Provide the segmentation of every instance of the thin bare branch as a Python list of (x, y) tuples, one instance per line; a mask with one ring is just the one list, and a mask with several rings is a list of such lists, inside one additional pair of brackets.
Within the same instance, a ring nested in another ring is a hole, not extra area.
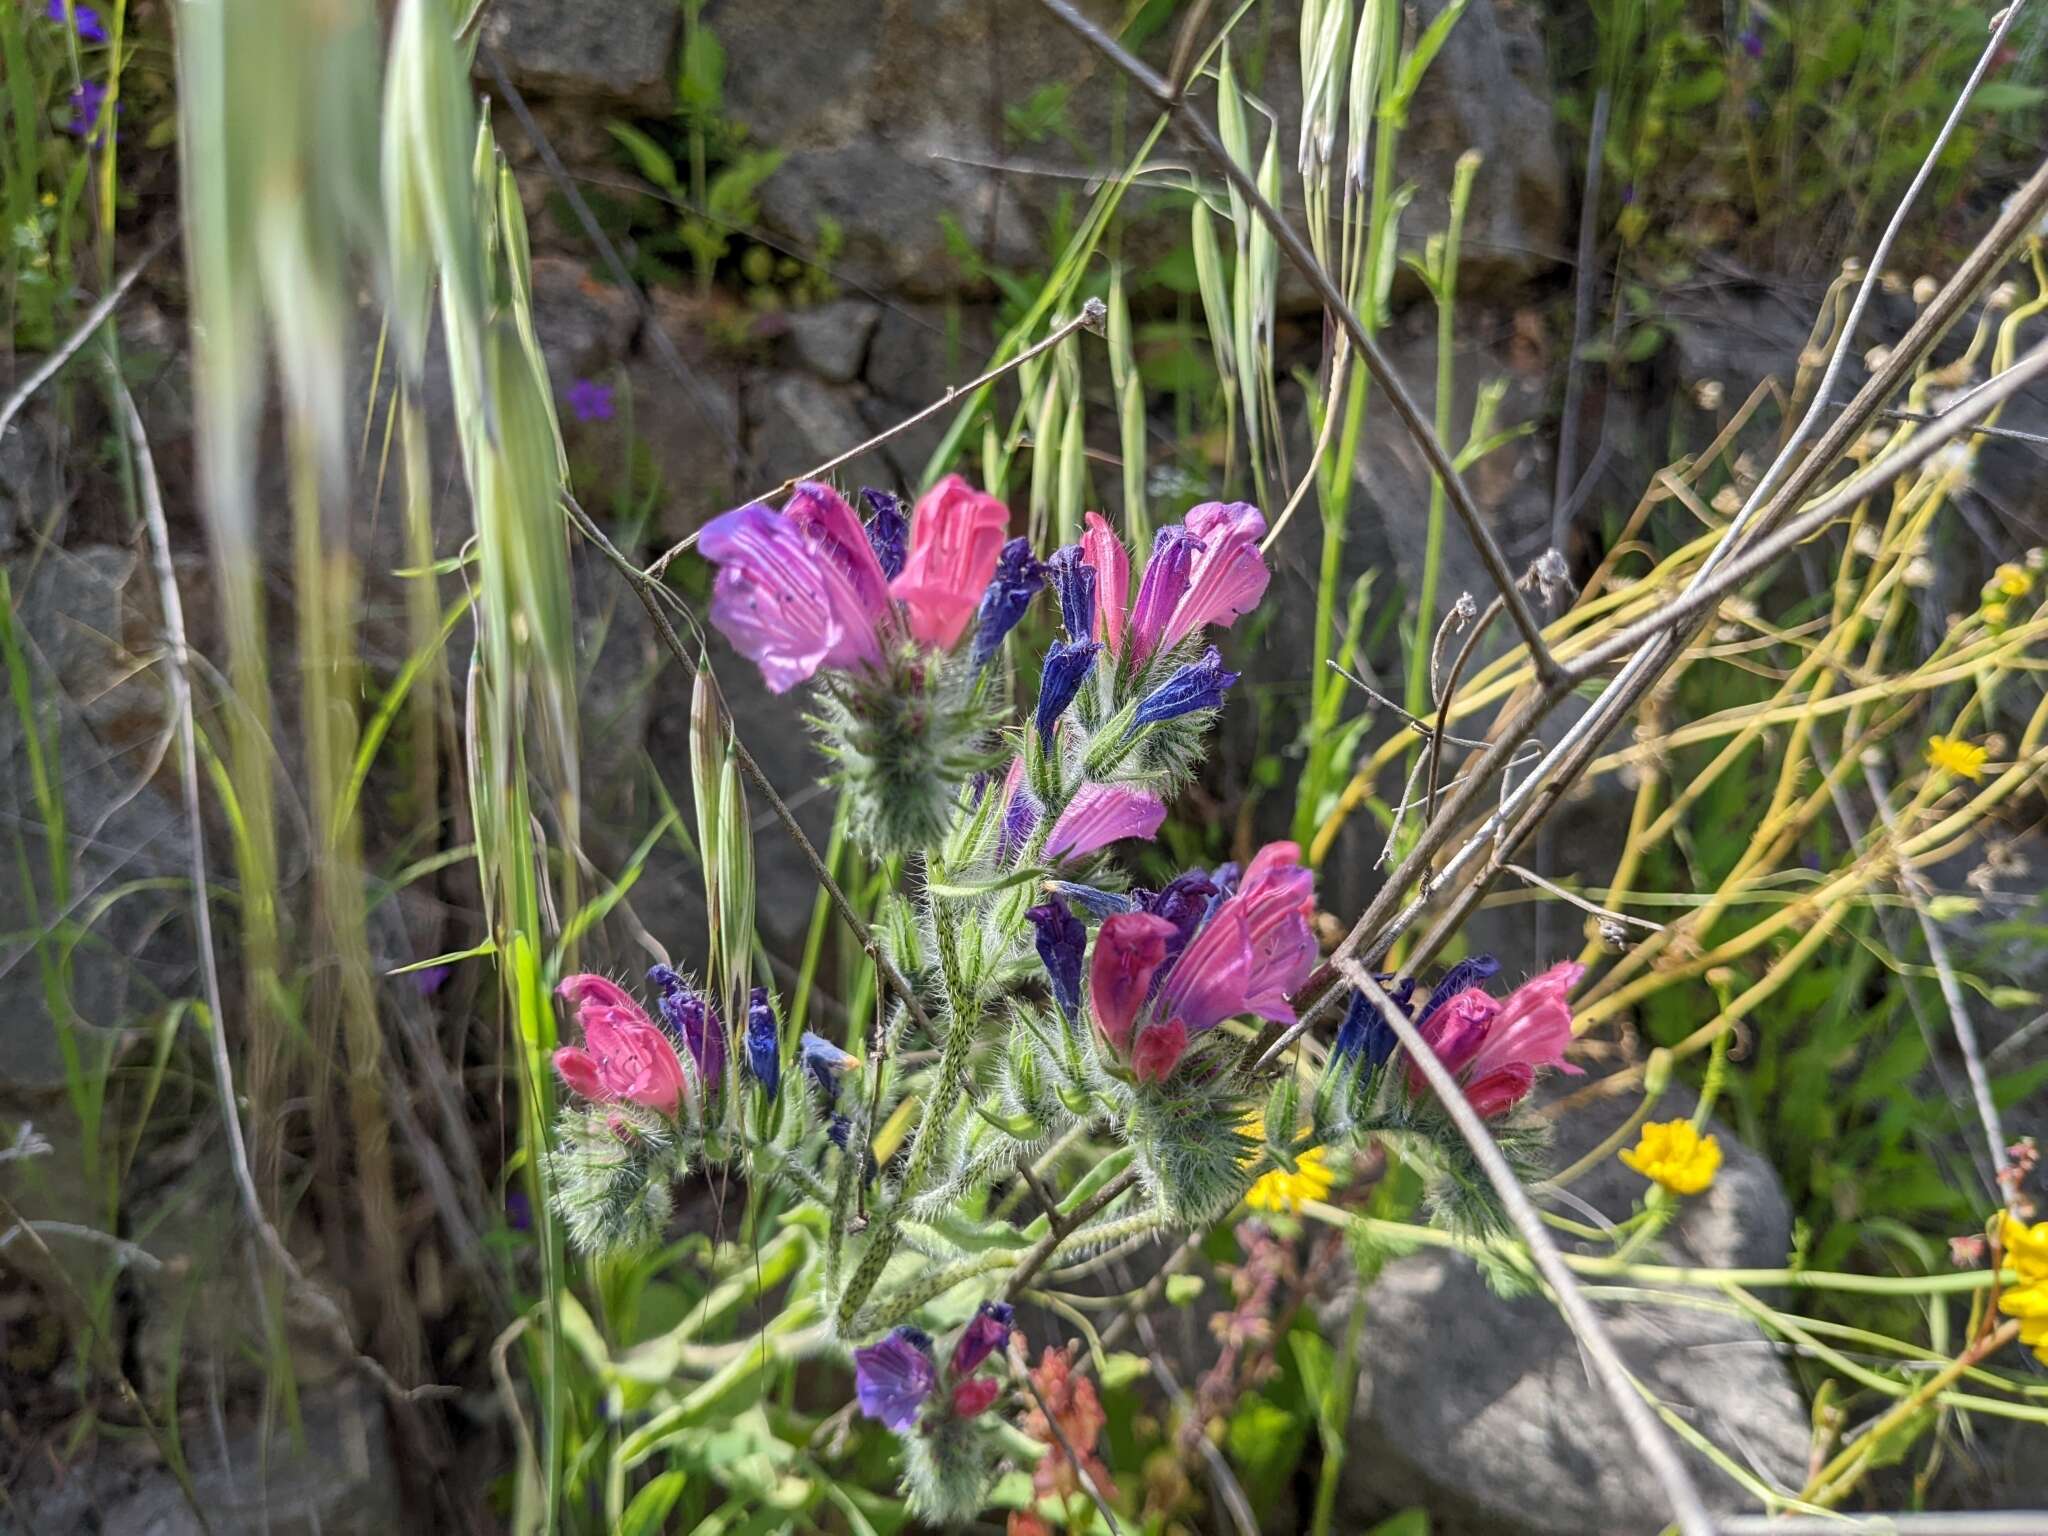
[(112, 287), (96, 302), (76, 328), (0, 403), (0, 438), (4, 438), (15, 417), (40, 388), (56, 375), (87, 342), (124, 299), (128, 291), (150, 265), (175, 239), (175, 234), (160, 238), (117, 278)]
[(1340, 973), (1378, 1008), (1468, 1144), (1556, 1299), (1558, 1308), (1592, 1365), (1593, 1372), (1613, 1402), (1645, 1466), (1663, 1487), (1683, 1536), (1714, 1536), (1715, 1526), (1694, 1479), (1661, 1424), (1648, 1409), (1601, 1320), (1584, 1295), (1534, 1205), (1480, 1117), (1416, 1025), (1356, 961), (1346, 958), (1339, 963)]
[(1046, 9), (1155, 99), (1219, 169), (1316, 293), (1320, 302), (1347, 333), (1377, 387), (1381, 389), (1441, 483), (1529, 651), (1538, 676), (1547, 682), (1560, 675), (1558, 666), (1513, 579), (1505, 557), (1445, 447), (1386, 356), (1300, 234), (1263, 195), (1254, 176), (1235, 162), (1216, 133), (1200, 115), (1187, 109), (1182, 90), (1123, 48), (1109, 33), (1065, 0), (1040, 0)]
[(1663, 932), (1664, 925), (1604, 907), (1518, 864), (1508, 863), (1503, 866), (1504, 870), (1603, 920), (1635, 926), (1653, 932)]

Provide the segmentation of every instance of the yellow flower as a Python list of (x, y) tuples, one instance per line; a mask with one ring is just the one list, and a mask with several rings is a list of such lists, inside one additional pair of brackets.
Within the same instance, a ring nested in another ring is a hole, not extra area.
[(2008, 623), (2010, 616), (2009, 605), (2003, 601), (1987, 604), (1981, 612), (1986, 623), (1994, 628), (2002, 628)]
[(2020, 1339), (2044, 1364), (2048, 1364), (2048, 1220), (2028, 1226), (2007, 1213), (2002, 1216), (2001, 1235), (2005, 1264), (2018, 1273), (2019, 1281), (2000, 1292), (1999, 1310), (2020, 1321)]
[(1994, 572), (1991, 585), (1998, 594), (2007, 598), (2022, 598), (2031, 591), (2033, 583), (2032, 574), (2017, 564), (2008, 563), (2000, 566)]
[(1935, 735), (1928, 740), (1926, 759), (1931, 767), (1974, 782), (1981, 778), (1988, 758), (1988, 751), (1985, 747), (1957, 738)]
[[(1329, 1194), (1335, 1183), (1335, 1174), (1326, 1166), (1326, 1149), (1317, 1145), (1296, 1156), (1296, 1170), (1274, 1169), (1261, 1176), (1246, 1194), (1245, 1202), (1253, 1210), (1281, 1213), (1294, 1213), (1306, 1201), (1320, 1201)], [(2043, 1326), (2048, 1329), (2048, 1315), (2044, 1315)]]
[[(1294, 1213), (1304, 1202), (1323, 1200), (1335, 1185), (1335, 1175), (1327, 1165), (1325, 1148), (1316, 1145), (1296, 1155), (1294, 1171), (1277, 1168), (1269, 1171), (1256, 1180), (1245, 1196), (1245, 1203), (1253, 1210), (1275, 1213)], [(1263, 1116), (1255, 1114), (1244, 1123), (1243, 1130), (1256, 1144), (1264, 1141)], [(1263, 1153), (1256, 1152), (1244, 1161), (1248, 1165), (1259, 1160)]]
[(47, 208), (56, 206), (58, 199), (53, 192), (45, 191), (40, 198), (41, 206)]
[(1723, 1159), (1717, 1137), (1710, 1134), (1702, 1137), (1688, 1120), (1681, 1119), (1663, 1123), (1644, 1124), (1637, 1147), (1620, 1151), (1619, 1158), (1628, 1167), (1675, 1194), (1692, 1195), (1706, 1190), (1712, 1183)]

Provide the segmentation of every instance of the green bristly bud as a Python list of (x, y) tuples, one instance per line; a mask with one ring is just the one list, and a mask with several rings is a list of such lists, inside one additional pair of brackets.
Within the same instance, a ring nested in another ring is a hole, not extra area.
[(651, 1110), (624, 1103), (565, 1107), (557, 1123), (557, 1146), (548, 1158), (554, 1189), (554, 1206), (577, 1250), (599, 1256), (645, 1252), (659, 1244), (673, 1209), (672, 1183), (684, 1170), (683, 1159), (666, 1122)]

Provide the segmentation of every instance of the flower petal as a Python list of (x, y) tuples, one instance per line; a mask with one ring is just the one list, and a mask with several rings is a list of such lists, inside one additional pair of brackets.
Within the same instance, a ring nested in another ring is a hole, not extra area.
[(993, 573), (1009, 522), (1008, 508), (998, 499), (974, 489), (957, 473), (944, 478), (918, 501), (913, 519), (911, 550), (904, 569), (889, 587), (893, 596), (906, 605), (911, 632), (922, 644), (948, 650), (960, 639)]
[(1081, 541), (1084, 561), (1096, 572), (1095, 636), (1105, 644), (1113, 656), (1120, 655), (1126, 624), (1129, 589), (1129, 555), (1124, 545), (1100, 513), (1090, 512), (1086, 515), (1087, 529)]
[(1161, 917), (1133, 912), (1106, 917), (1097, 932), (1089, 973), (1089, 1000), (1096, 1026), (1119, 1053), (1126, 1048), (1134, 1021), (1149, 992), (1153, 977), (1165, 958), (1167, 947), (1175, 932), (1173, 923)]
[(1262, 513), (1249, 503), (1206, 503), (1189, 510), (1183, 525), (1202, 545), (1195, 557), (1186, 591), (1165, 625), (1159, 649), (1169, 649), (1195, 630), (1210, 625), (1229, 626), (1258, 604), (1271, 578), (1258, 546), (1267, 529)]
[(1078, 791), (1050, 831), (1044, 854), (1049, 862), (1078, 859), (1127, 837), (1152, 838), (1165, 818), (1165, 804), (1153, 794), (1121, 784), (1088, 784)]

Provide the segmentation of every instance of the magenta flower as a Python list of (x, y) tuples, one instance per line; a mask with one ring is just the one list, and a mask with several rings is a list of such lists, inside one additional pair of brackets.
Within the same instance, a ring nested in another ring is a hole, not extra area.
[(811, 549), (836, 570), (853, 590), (863, 612), (874, 622), (888, 610), (889, 584), (867, 531), (846, 501), (832, 488), (815, 482), (801, 482), (785, 504), (784, 514), (803, 534)]
[(993, 575), (1009, 523), (1008, 509), (996, 498), (974, 489), (955, 473), (944, 478), (919, 499), (913, 515), (910, 552), (902, 572), (890, 585), (891, 594), (907, 608), (911, 633), (921, 644), (948, 650), (959, 640)]
[[(1114, 654), (1137, 666), (1209, 625), (1228, 627), (1259, 603), (1271, 578), (1258, 546), (1267, 528), (1259, 510), (1247, 503), (1205, 503), (1190, 510), (1182, 524), (1160, 528), (1127, 617), (1124, 604), (1129, 587), (1128, 555), (1106, 521), (1091, 512), (1081, 545), (1083, 561), (1097, 573), (1096, 634)], [(1130, 636), (1129, 657), (1124, 658), (1125, 632)]]
[(881, 657), (876, 628), (879, 615), (841, 566), (842, 549), (823, 550), (800, 522), (755, 502), (707, 523), (699, 536), (700, 550), (720, 567), (713, 588), (711, 619), (741, 653), (757, 664), (771, 691), (782, 692), (812, 677), (822, 665), (844, 670), (879, 666)]
[[(1454, 995), (1426, 1016), (1419, 1027), (1432, 1050), (1457, 1079), (1468, 1100), (1484, 1118), (1497, 1118), (1521, 1102), (1532, 1088), (1536, 1068), (1550, 1066), (1573, 1076), (1581, 1073), (1562, 1056), (1572, 1037), (1568, 995), (1585, 970), (1577, 962), (1561, 962), (1517, 988), (1503, 1001), (1474, 986)], [(1408, 1090), (1415, 1096), (1427, 1091), (1427, 1082), (1411, 1060), (1407, 1074)]]
[(683, 1070), (673, 1045), (634, 999), (615, 983), (591, 973), (567, 977), (557, 988), (557, 994), (574, 1009), (584, 1037), (585, 1047), (563, 1047), (555, 1052), (554, 1065), (568, 1086), (580, 1095), (597, 1102), (631, 1102), (673, 1115), (684, 1090)]
[(1006, 1302), (984, 1301), (965, 1327), (956, 1343), (950, 1368), (957, 1377), (972, 1374), (990, 1355), (1006, 1347), (1014, 1320), (1014, 1308)]
[(1114, 657), (1121, 653), (1129, 591), (1129, 559), (1122, 542), (1099, 513), (1089, 512), (1086, 517), (1087, 529), (1081, 541), (1082, 559), (1096, 573), (1094, 632)]
[(965, 1419), (975, 1417), (986, 1410), (1000, 1393), (1000, 1384), (996, 1379), (979, 1377), (959, 1382), (952, 1391), (952, 1406), (955, 1416)]
[(1300, 865), (1298, 846), (1283, 842), (1264, 847), (1231, 893), (1216, 899), (1227, 882), (1204, 875), (1183, 876), (1147, 902), (1151, 909), (1107, 916), (1098, 930), (1089, 973), (1089, 1003), (1096, 1026), (1113, 1049), (1126, 1057), (1139, 1081), (1163, 1081), (1173, 1071), (1193, 1038), (1229, 1018), (1248, 1013), (1275, 1022), (1291, 1022), (1295, 1016), (1288, 997), (1306, 981), (1318, 953), (1311, 925), (1313, 873)]
[(857, 1400), (862, 1414), (900, 1432), (912, 1427), (924, 1402), (937, 1388), (937, 1375), (930, 1353), (930, 1338), (917, 1329), (905, 1326), (896, 1328), (879, 1343), (854, 1350)]
[(1051, 829), (1044, 851), (1047, 862), (1075, 861), (1126, 837), (1153, 838), (1165, 817), (1165, 804), (1156, 796), (1128, 785), (1090, 783), (1080, 788)]

